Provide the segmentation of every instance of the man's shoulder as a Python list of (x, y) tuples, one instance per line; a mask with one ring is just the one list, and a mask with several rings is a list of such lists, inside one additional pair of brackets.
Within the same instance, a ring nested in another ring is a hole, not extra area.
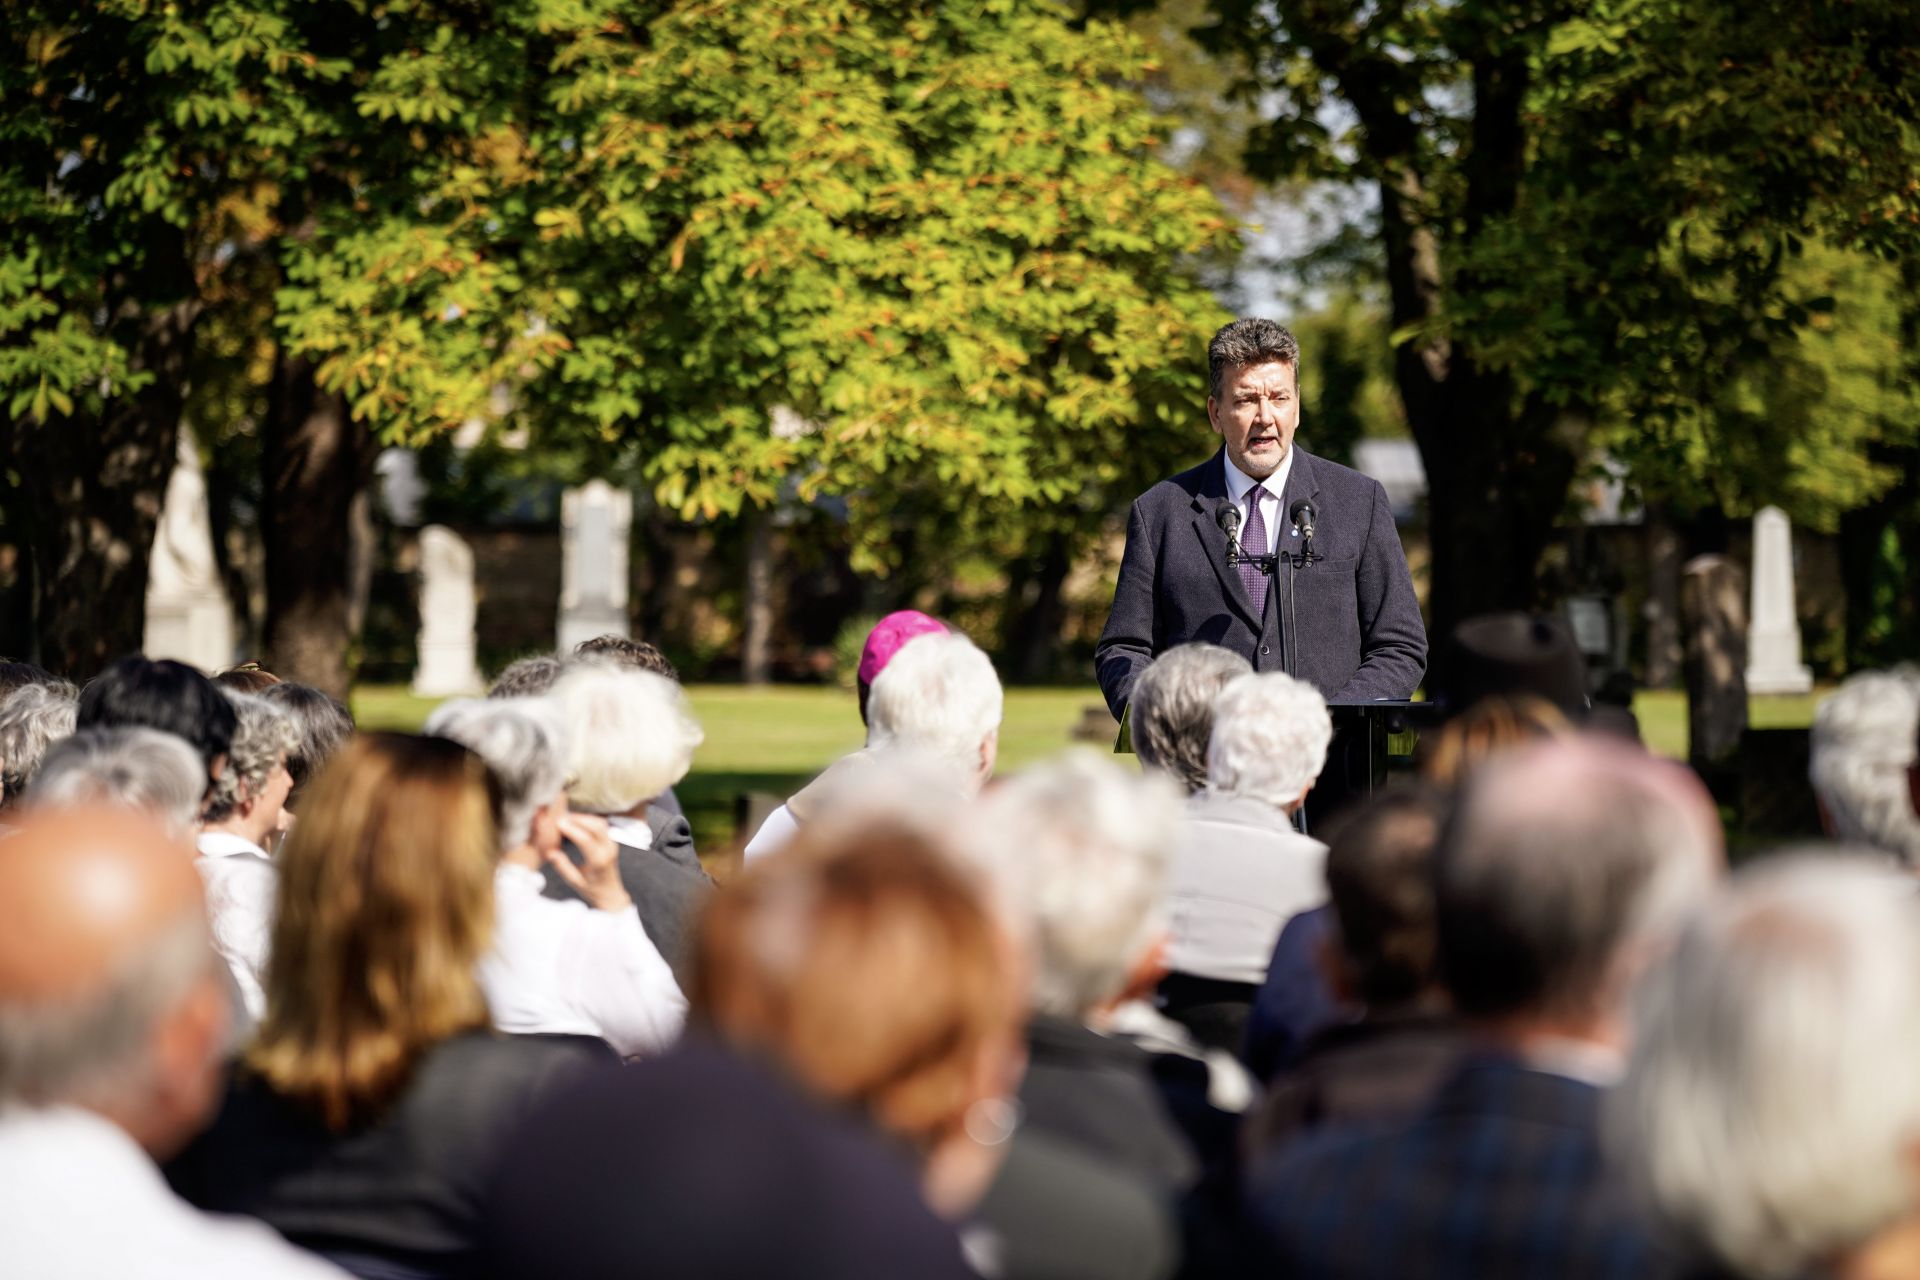
[(1224, 495), (1224, 473), (1220, 459), (1221, 455), (1217, 452), (1200, 463), (1157, 483), (1137, 497), (1135, 506), (1145, 510), (1173, 507), (1185, 508), (1196, 498)]
[(1360, 471), (1301, 449), (1297, 453), (1311, 471), (1316, 490), (1322, 492), (1365, 494), (1370, 497), (1375, 490), (1384, 490), (1380, 482)]

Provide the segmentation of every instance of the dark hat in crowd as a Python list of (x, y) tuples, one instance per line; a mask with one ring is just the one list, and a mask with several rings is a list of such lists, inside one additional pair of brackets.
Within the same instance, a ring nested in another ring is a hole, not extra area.
[(1458, 625), (1450, 637), (1438, 672), (1441, 694), (1452, 713), (1462, 711), (1485, 698), (1531, 696), (1547, 701), (1572, 718), (1583, 718), (1589, 705), (1585, 660), (1565, 623), (1551, 616), (1509, 612), (1478, 616)]

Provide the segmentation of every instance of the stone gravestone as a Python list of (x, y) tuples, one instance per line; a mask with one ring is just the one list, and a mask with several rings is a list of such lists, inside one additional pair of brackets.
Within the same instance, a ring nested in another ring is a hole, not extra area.
[(1681, 606), (1685, 636), (1684, 672), (1688, 696), (1689, 761), (1702, 772), (1727, 764), (1736, 753), (1747, 724), (1747, 628), (1744, 581), (1739, 565), (1724, 555), (1702, 555), (1688, 562), (1682, 569)]
[(1752, 538), (1751, 623), (1749, 658), (1745, 676), (1748, 692), (1755, 694), (1804, 694), (1812, 688), (1811, 670), (1801, 661), (1801, 639), (1797, 620), (1790, 520), (1780, 508), (1769, 505), (1754, 514)]
[(170, 476), (153, 544), (145, 605), (143, 650), (149, 657), (177, 659), (213, 673), (232, 664), (235, 654), (234, 619), (214, 552), (206, 484), (194, 442), (188, 430), (180, 430), (176, 465)]
[(632, 513), (631, 494), (598, 479), (564, 493), (562, 500), (562, 582), (557, 625), (556, 650), (565, 655), (580, 642), (604, 634), (628, 635), (628, 550)]
[(475, 620), (477, 612), (473, 552), (464, 539), (446, 526), (430, 525), (421, 529), (419, 547), (421, 574), (418, 644), (418, 664), (411, 689), (416, 695), (428, 697), (466, 696), (483, 692), (483, 683), (476, 662)]

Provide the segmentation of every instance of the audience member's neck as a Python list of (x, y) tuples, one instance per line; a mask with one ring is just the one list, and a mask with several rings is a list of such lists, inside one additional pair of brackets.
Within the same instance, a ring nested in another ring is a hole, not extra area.
[(539, 870), (543, 864), (542, 854), (535, 844), (529, 841), (502, 854), (501, 863), (513, 865)]
[(639, 802), (623, 813), (610, 815), (610, 817), (621, 817), (644, 822), (652, 799), (646, 799)]
[(1858, 1249), (1840, 1259), (1824, 1272), (1839, 1280), (1903, 1280), (1920, 1274), (1920, 1220), (1908, 1219), (1885, 1230)]
[[(1515, 1057), (1550, 1070), (1577, 1057), (1585, 1065), (1617, 1070), (1628, 1050), (1627, 1032), (1621, 1020), (1605, 1012), (1553, 1014), (1539, 1012), (1511, 1015), (1502, 1019), (1481, 1021), (1477, 1026), (1483, 1037)], [(1584, 1075), (1586, 1071), (1558, 1071), (1557, 1074)]]

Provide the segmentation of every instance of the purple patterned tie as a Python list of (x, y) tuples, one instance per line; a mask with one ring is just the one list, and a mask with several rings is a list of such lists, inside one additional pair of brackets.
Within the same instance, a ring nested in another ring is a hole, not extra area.
[(1268, 576), (1249, 560), (1253, 557), (1263, 555), (1268, 551), (1268, 539), (1260, 502), (1265, 493), (1263, 486), (1257, 485), (1247, 492), (1248, 514), (1241, 533), (1242, 558), (1237, 568), (1257, 614), (1263, 618), (1266, 605)]

